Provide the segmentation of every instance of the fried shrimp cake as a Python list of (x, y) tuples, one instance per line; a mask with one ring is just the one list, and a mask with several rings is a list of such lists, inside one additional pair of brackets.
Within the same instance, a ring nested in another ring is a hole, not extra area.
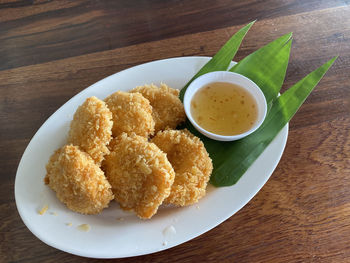
[(55, 152), (51, 157), (46, 167), (47, 173), (44, 181), (56, 192), (57, 198), (73, 211), (85, 214), (97, 214), (107, 207), (109, 203), (113, 198), (111, 187), (103, 172), (90, 156), (86, 153), (79, 150), (78, 147), (71, 145), (66, 145)]
[(169, 196), (171, 187), (174, 181), (175, 173), (165, 154), (153, 143), (148, 142), (146, 138), (132, 134), (129, 136), (124, 133), (118, 137), (114, 138), (111, 143), (111, 153), (106, 158), (103, 164), (108, 179), (111, 184), (115, 199), (120, 205), (122, 209), (135, 211), (138, 216), (143, 219), (151, 218), (155, 214), (165, 198)]
[(207, 183), (210, 177), (213, 168), (211, 160), (203, 144), (198, 137), (196, 137), (186, 130), (166, 130), (157, 133), (155, 137), (152, 140), (160, 149), (166, 153), (168, 159), (172, 165), (175, 171), (175, 179), (169, 196), (164, 202), (180, 206), (190, 205), (196, 203), (199, 199), (205, 195)]
[(128, 134), (133, 132), (140, 136), (147, 137), (154, 133), (154, 121), (152, 117), (152, 107), (147, 99), (143, 97), (140, 93), (130, 93), (119, 91), (107, 97), (105, 100), (109, 109), (111, 110), (113, 117), (113, 124), (112, 133), (114, 137), (119, 135), (124, 132)]
[(78, 146), (82, 150), (88, 153), (99, 166), (105, 155), (109, 153), (107, 146), (111, 139), (113, 122), (112, 121), (112, 113), (107, 107), (106, 103), (93, 96), (87, 99), (76, 111), (72, 120), (68, 137), (68, 143)]
[(179, 90), (173, 89), (164, 84), (159, 87), (153, 85), (146, 85), (138, 87), (132, 90), (132, 92), (138, 92), (142, 94), (145, 98), (149, 100), (151, 105), (153, 109), (152, 115), (155, 122), (155, 132), (167, 128), (175, 129), (180, 123), (184, 122), (186, 117), (184, 107), (179, 98)]

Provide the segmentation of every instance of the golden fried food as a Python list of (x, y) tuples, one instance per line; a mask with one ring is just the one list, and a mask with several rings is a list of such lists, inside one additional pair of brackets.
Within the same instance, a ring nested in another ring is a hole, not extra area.
[(211, 160), (202, 142), (196, 137), (186, 130), (167, 130), (158, 132), (152, 140), (160, 149), (166, 153), (168, 159), (172, 165), (175, 171), (175, 179), (169, 197), (163, 202), (181, 206), (190, 205), (196, 203), (199, 199), (205, 195), (207, 183), (208, 182), (213, 168)]
[(164, 84), (159, 87), (153, 85), (146, 85), (138, 87), (132, 90), (132, 92), (137, 92), (141, 93), (144, 97), (148, 99), (153, 109), (152, 115), (155, 122), (155, 132), (169, 128), (174, 129), (181, 123), (185, 121), (186, 117), (184, 107), (179, 98), (179, 90), (173, 89)]
[(147, 138), (131, 134), (129, 137), (125, 132), (119, 136), (113, 139), (110, 145), (111, 149), (111, 153), (106, 157), (103, 166), (107, 177), (112, 186), (112, 189), (116, 200), (124, 210), (133, 210), (141, 218), (146, 219), (150, 218), (156, 213), (158, 208), (162, 203), (165, 198), (169, 196), (171, 187), (174, 181), (175, 173), (165, 154), (155, 144), (148, 142)]
[(55, 152), (51, 157), (46, 167), (47, 173), (45, 179), (45, 183), (56, 192), (57, 198), (66, 205), (71, 210), (84, 214), (97, 214), (101, 212), (103, 208), (107, 207), (109, 203), (113, 198), (113, 194), (111, 190), (111, 186), (105, 177), (103, 172), (90, 156), (86, 153), (79, 150), (78, 147), (71, 145), (66, 145)]
[(112, 133), (114, 137), (119, 135), (124, 132), (129, 134), (133, 132), (140, 136), (147, 137), (154, 133), (154, 121), (152, 117), (152, 107), (147, 99), (143, 97), (140, 93), (130, 93), (119, 91), (107, 97), (105, 100), (109, 109), (111, 110), (113, 117), (113, 124)]
[(113, 124), (111, 111), (107, 107), (106, 103), (93, 96), (87, 99), (76, 111), (72, 120), (68, 137), (68, 143), (78, 146), (82, 150), (86, 152), (94, 159), (97, 164), (100, 164), (105, 155), (109, 153), (107, 146), (111, 139), (112, 132), (111, 131)]

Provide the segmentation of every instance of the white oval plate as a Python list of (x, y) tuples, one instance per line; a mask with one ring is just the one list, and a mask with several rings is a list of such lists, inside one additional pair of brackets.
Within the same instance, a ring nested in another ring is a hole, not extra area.
[[(96, 96), (103, 99), (108, 95), (118, 90), (127, 91), (137, 86), (147, 83), (159, 84), (163, 82), (174, 88), (181, 89), (209, 59), (208, 57), (182, 57), (156, 61), (136, 66), (110, 76), (90, 86), (72, 98), (54, 113), (40, 128), (30, 142), (23, 155), (17, 171), (15, 183), (15, 196), (17, 208), (22, 219), (31, 232), (46, 244), (66, 252), (81, 256), (96, 258), (119, 258), (147, 254), (163, 250), (178, 245), (205, 233), (233, 215), (253, 198), (270, 177), (281, 157), (286, 144), (288, 133), (288, 124), (282, 130), (238, 182), (235, 186), (218, 188), (208, 187), (207, 195), (196, 205), (180, 208), (162, 206), (156, 215), (150, 220), (140, 220), (133, 214), (121, 211), (115, 201), (99, 215), (82, 215), (68, 210), (56, 197), (53, 191), (44, 185), (45, 166), (49, 158), (55, 150), (65, 144), (70, 122), (77, 107), (83, 103), (85, 99), (91, 96)], [(81, 224), (88, 224), (92, 227), (89, 232), (80, 231), (77, 226)], [(50, 209), (43, 215), (39, 215), (38, 211), (46, 204)], [(176, 231), (166, 231), (172, 225)]]

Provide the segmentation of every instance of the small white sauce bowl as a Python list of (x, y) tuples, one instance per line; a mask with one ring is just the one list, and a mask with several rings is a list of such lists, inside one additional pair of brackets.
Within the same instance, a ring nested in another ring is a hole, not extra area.
[[(243, 138), (252, 133), (260, 127), (264, 120), (266, 116), (267, 110), (267, 105), (265, 97), (263, 93), (259, 87), (251, 80), (243, 75), (227, 71), (215, 71), (203, 75), (194, 80), (188, 87), (185, 93), (184, 98), (184, 107), (186, 114), (188, 118), (192, 124), (199, 132), (208, 137), (215, 140), (222, 141), (232, 141), (237, 140)], [(191, 111), (191, 102), (193, 97), (198, 90), (209, 84), (215, 82), (223, 82), (235, 84), (240, 86), (250, 93), (254, 98), (257, 104), (258, 115), (256, 121), (250, 130), (240, 134), (229, 136), (219, 135), (208, 131), (204, 129), (199, 125), (195, 121), (192, 116)]]

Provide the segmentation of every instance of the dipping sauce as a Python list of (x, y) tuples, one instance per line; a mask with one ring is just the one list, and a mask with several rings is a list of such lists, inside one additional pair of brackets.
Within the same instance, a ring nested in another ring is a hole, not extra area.
[(191, 102), (191, 114), (197, 124), (207, 131), (220, 135), (229, 136), (243, 133), (251, 129), (256, 121), (258, 113), (257, 108), (257, 104), (254, 97), (250, 93), (240, 86), (231, 83), (221, 82), (215, 82), (207, 85), (200, 89), (195, 93)]

